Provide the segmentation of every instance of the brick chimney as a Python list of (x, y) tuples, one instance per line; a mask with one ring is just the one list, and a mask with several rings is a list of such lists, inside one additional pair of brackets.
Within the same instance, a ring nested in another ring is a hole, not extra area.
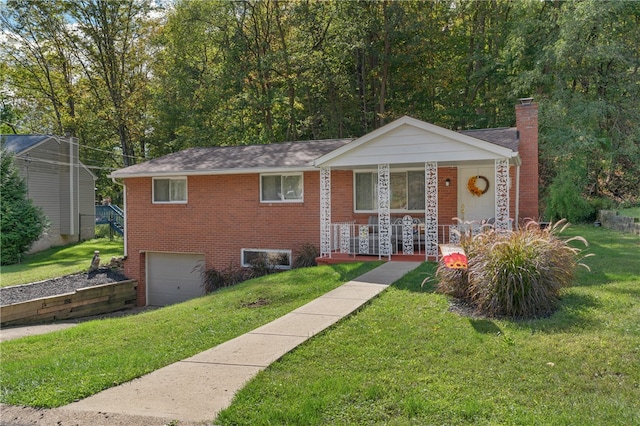
[(515, 109), (516, 115), (516, 125), (519, 135), (519, 154), (521, 159), (520, 176), (519, 215), (520, 219), (529, 218), (536, 220), (540, 220), (538, 207), (539, 197), (538, 140), (538, 104), (533, 102), (533, 98), (520, 99), (520, 104), (516, 105)]

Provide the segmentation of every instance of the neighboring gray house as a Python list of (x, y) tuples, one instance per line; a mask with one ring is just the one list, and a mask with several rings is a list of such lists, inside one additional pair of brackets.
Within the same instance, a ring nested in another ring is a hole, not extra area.
[(25, 182), (28, 189), (28, 195), (36, 205), (42, 208), (50, 223), (50, 227), (40, 239), (32, 245), (30, 252), (43, 250), (52, 246), (58, 246), (95, 237), (95, 182), (97, 178), (79, 159), (78, 140), (74, 138), (49, 135), (0, 135), (0, 140), (3, 148), (14, 154), (14, 162)]

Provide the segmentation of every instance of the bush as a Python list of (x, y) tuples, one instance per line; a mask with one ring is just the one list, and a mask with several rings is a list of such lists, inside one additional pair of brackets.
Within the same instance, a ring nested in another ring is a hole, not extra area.
[(1, 241), (0, 264), (5, 265), (19, 262), (21, 257), (29, 248), (33, 242), (37, 240), (44, 230), (47, 224), (47, 219), (41, 209), (33, 205), (32, 200), (27, 197), (27, 187), (13, 164), (13, 157), (3, 149), (0, 153), (0, 229)]
[(215, 268), (207, 269), (202, 265), (199, 267), (201, 271), (201, 276), (205, 293), (210, 293), (224, 287), (228, 287), (237, 284), (246, 280), (249, 278), (249, 272), (235, 263), (231, 262), (227, 267), (221, 270), (216, 270)]
[(572, 247), (567, 243), (576, 239), (588, 245), (585, 239), (578, 237), (563, 241), (556, 235), (566, 228), (563, 220), (542, 229), (537, 222), (529, 222), (524, 228), (511, 232), (488, 229), (473, 238), (461, 240), (468, 259), (468, 270), (455, 270), (440, 266), (437, 272), (439, 278), (438, 291), (459, 299), (474, 308), (476, 313), (489, 317), (531, 318), (549, 315), (557, 309), (562, 289), (570, 286), (573, 281), (576, 267), (579, 263), (579, 249)]
[(550, 220), (557, 220), (561, 218), (565, 218), (573, 223), (582, 222), (595, 217), (595, 208), (582, 195), (581, 185), (579, 184), (579, 180), (572, 179), (570, 175), (566, 174), (556, 178), (549, 188), (549, 193), (546, 204), (545, 216)]
[[(276, 271), (276, 266), (282, 261), (277, 257), (270, 258), (267, 254), (263, 253), (259, 253), (250, 260), (249, 274), (250, 278), (256, 278), (262, 276), (268, 275)], [(285, 260), (288, 262), (288, 259)]]
[(247, 280), (278, 272), (277, 265), (283, 264), (285, 260), (287, 264), (289, 259), (283, 259), (279, 257), (270, 258), (261, 252), (252, 259), (248, 268), (242, 267), (236, 263), (232, 262), (225, 268), (220, 271), (214, 268), (206, 269), (203, 264), (195, 267), (200, 270), (201, 277), (204, 289), (207, 294), (217, 290), (221, 288), (235, 285)]
[(319, 256), (319, 251), (316, 246), (310, 243), (307, 243), (301, 246), (297, 252), (293, 262), (292, 268), (299, 268), (306, 267), (317, 266), (316, 258)]

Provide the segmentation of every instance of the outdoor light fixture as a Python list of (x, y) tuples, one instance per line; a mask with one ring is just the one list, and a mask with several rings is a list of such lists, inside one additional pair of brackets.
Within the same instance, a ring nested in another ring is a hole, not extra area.
[(445, 186), (449, 187), (451, 182), (449, 178), (448, 177), (445, 181)]

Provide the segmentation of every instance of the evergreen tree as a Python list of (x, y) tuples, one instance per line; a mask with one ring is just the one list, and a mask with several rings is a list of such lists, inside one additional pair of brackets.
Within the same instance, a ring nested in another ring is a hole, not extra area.
[(21, 255), (26, 252), (32, 243), (37, 240), (45, 228), (47, 220), (41, 209), (33, 204), (32, 200), (27, 197), (27, 188), (14, 165), (12, 155), (3, 149), (0, 153), (0, 250), (0, 264), (5, 265), (19, 262)]

